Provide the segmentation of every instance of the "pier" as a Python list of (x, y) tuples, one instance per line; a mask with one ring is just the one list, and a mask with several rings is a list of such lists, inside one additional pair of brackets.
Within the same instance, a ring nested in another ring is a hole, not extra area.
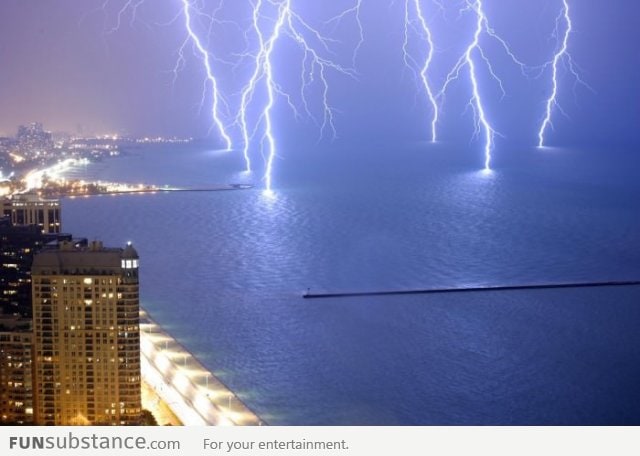
[(555, 289), (580, 288), (615, 287), (640, 285), (640, 280), (632, 280), (630, 281), (579, 282), (542, 284), (506, 285), (471, 286), (465, 287), (437, 288), (398, 290), (362, 291), (346, 292), (322, 292), (316, 293), (309, 290), (303, 294), (303, 298), (308, 299), (359, 297), (410, 295), (439, 294), (452, 293), (505, 291), (526, 290)]
[(141, 367), (142, 379), (184, 425), (257, 426), (266, 424), (235, 394), (221, 381), (207, 369), (188, 351), (149, 317), (146, 311), (140, 310)]

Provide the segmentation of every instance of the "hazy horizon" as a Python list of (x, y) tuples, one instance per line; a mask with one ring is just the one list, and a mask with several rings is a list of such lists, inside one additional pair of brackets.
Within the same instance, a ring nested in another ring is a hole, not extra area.
[[(116, 30), (120, 8), (127, 2), (110, 1), (102, 12), (102, 1), (31, 2), (8, 0), (0, 4), (0, 104), (0, 133), (13, 136), (18, 125), (33, 121), (42, 122), (48, 130), (75, 133), (115, 133), (142, 136), (158, 135), (218, 139), (208, 109), (208, 95), (203, 110), (198, 109), (203, 87), (202, 65), (186, 45), (184, 67), (172, 85), (174, 66), (186, 34), (178, 2), (145, 2), (138, 8), (135, 22), (127, 9), (120, 17), (120, 27)], [(562, 146), (593, 143), (631, 145), (640, 142), (636, 123), (640, 115), (640, 85), (631, 77), (640, 61), (636, 44), (640, 39), (635, 23), (640, 4), (626, 0), (614, 3), (598, 0), (587, 3), (571, 1), (573, 25), (569, 48), (585, 82), (593, 88), (593, 93), (564, 75), (560, 81), (559, 101), (567, 116), (556, 110), (554, 117), (555, 130), (549, 134), (549, 145)], [(431, 113), (418, 84), (402, 64), (403, 2), (364, 2), (361, 10), (365, 39), (356, 62), (357, 77), (329, 74), (329, 99), (336, 111), (337, 136), (348, 143), (374, 136), (377, 141), (392, 142), (399, 137), (417, 141), (426, 139)], [(483, 69), (481, 84), (492, 122), (508, 142), (533, 144), (550, 86), (548, 70), (537, 79), (527, 80), (501, 55), (498, 46), (488, 40), (483, 42), (508, 92), (504, 100)], [(546, 0), (533, 4), (520, 0), (506, 5), (490, 0), (484, 4), (493, 28), (511, 44), (515, 53), (526, 63), (536, 66), (550, 59), (555, 45), (552, 36), (555, 18), (562, 6), (561, 0)], [(459, 19), (450, 12), (442, 16), (433, 3), (425, 2), (428, 19), (433, 28), (436, 50), (431, 78), (436, 89), (442, 85), (445, 76), (470, 38), (470, 18)], [(473, 132), (471, 116), (465, 109), (469, 87), (464, 75), (448, 94), (440, 125), (442, 140), (447, 141), (470, 138)], [(278, 136), (311, 144), (317, 140), (318, 128), (306, 118), (297, 121), (281, 99), (276, 104), (276, 128)], [(250, 60), (236, 68), (219, 62), (213, 63), (223, 91), (230, 100), (229, 113), (224, 120), (230, 125), (237, 110), (238, 92), (252, 70)], [(215, 29), (209, 47), (215, 57), (234, 61), (245, 46), (235, 26), (222, 25)], [(298, 68), (301, 54), (287, 39), (278, 44), (274, 68), (279, 80), (289, 84), (290, 68)], [(332, 28), (321, 25), (343, 7), (348, 8), (353, 2), (341, 0), (330, 6), (296, 5), (309, 21), (330, 34)], [(336, 61), (350, 67), (352, 50), (357, 40), (355, 24), (347, 19), (333, 34), (342, 41)], [(239, 3), (222, 9), (222, 19), (234, 19), (244, 31), (250, 24), (247, 6)], [(413, 41), (412, 48), (420, 59), (419, 42)], [(206, 3), (210, 12), (219, 2)]]

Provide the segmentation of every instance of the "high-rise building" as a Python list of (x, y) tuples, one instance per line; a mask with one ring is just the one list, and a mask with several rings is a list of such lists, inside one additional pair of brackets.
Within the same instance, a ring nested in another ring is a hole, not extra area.
[(42, 227), (31, 225), (16, 226), (12, 224), (10, 216), (0, 216), (0, 423), (17, 424), (29, 424), (33, 422), (33, 416), (32, 362), (33, 358), (32, 341), (32, 300), (31, 269), (34, 254), (49, 244), (63, 241), (72, 242), (78, 245), (86, 245), (86, 239), (72, 241), (71, 235), (56, 233), (43, 233)]
[(134, 424), (139, 419), (141, 408), (138, 254), (130, 244), (124, 248), (105, 248), (101, 242), (95, 241), (84, 247), (62, 242), (57, 249), (45, 249), (35, 256), (32, 269), (34, 352), (34, 411), (36, 424), (65, 425), (87, 422), (94, 424)]
[(52, 134), (44, 130), (42, 123), (34, 122), (27, 125), (19, 126), (16, 138), (19, 149), (28, 156), (34, 158), (46, 155), (53, 147)]
[(33, 424), (33, 396), (32, 347), (33, 336), (31, 329), (31, 320), (17, 315), (0, 315), (0, 424), (23, 425)]
[[(35, 225), (27, 226), (14, 226), (8, 216), (0, 217), (0, 310), (10, 314), (19, 314), (31, 317), (31, 268), (34, 254), (47, 244), (64, 240), (71, 241), (71, 235), (58, 233), (52, 234), (43, 234), (41, 228)], [(78, 240), (73, 242), (86, 244), (86, 240)]]
[(40, 229), (42, 233), (59, 233), (61, 229), (61, 214), (60, 201), (56, 199), (45, 199), (33, 194), (24, 194), (20, 195), (15, 195), (2, 201), (2, 215), (10, 217), (13, 225), (37, 225)]

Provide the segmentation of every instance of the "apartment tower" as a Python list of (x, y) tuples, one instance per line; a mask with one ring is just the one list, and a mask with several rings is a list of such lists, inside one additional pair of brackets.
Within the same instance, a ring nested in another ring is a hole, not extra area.
[(138, 254), (131, 244), (123, 248), (105, 248), (100, 241), (92, 241), (86, 247), (64, 241), (55, 248), (46, 248), (34, 257), (32, 269), (34, 370), (34, 415), (36, 424), (53, 425), (93, 424), (98, 425), (120, 425), (137, 423), (141, 412), (141, 385), (140, 362)]
[(33, 394), (32, 349), (33, 335), (31, 331), (31, 319), (16, 315), (6, 315), (0, 314), (0, 425), (28, 425), (33, 424)]

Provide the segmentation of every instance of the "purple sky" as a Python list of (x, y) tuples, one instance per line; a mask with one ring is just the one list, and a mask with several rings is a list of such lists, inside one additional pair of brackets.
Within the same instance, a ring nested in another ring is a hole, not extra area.
[[(124, 15), (120, 30), (105, 34), (115, 23), (122, 0), (112, 0), (105, 14), (99, 8), (103, 0), (2, 0), (0, 10), (0, 133), (13, 134), (18, 124), (40, 120), (50, 130), (129, 133), (140, 135), (206, 136), (211, 121), (206, 108), (200, 113), (198, 107), (202, 89), (202, 68), (188, 51), (187, 65), (172, 88), (172, 70), (177, 56), (176, 52), (185, 37), (182, 18), (169, 25), (157, 25), (170, 20), (181, 9), (179, 0), (150, 0), (139, 9), (139, 21), (130, 26), (128, 14)], [(558, 118), (557, 140), (564, 143), (590, 141), (638, 143), (640, 118), (639, 37), (640, 2), (629, 0), (573, 0), (575, 32), (571, 42), (573, 56), (583, 69), (583, 78), (594, 88), (595, 94), (578, 87), (574, 99), (571, 80), (565, 78), (561, 86), (562, 104), (570, 119)], [(401, 135), (420, 140), (429, 113), (414, 85), (402, 67), (402, 1), (364, 0), (363, 21), (367, 38), (359, 59), (359, 82), (332, 76), (333, 104), (342, 112), (336, 122), (342, 137), (355, 138), (370, 131), (385, 137)], [(549, 37), (560, 0), (485, 0), (486, 7), (496, 30), (511, 42), (523, 59), (534, 64), (548, 57), (554, 46)], [(509, 65), (497, 59), (497, 70), (504, 75), (510, 95), (500, 103), (493, 87), (487, 85), (491, 113), (499, 130), (514, 139), (533, 142), (534, 126), (542, 114), (543, 100), (548, 88), (547, 75), (534, 82), (520, 80)], [(456, 56), (465, 39), (461, 24), (435, 26), (439, 65), (434, 74), (436, 82), (443, 76), (450, 63), (447, 56)], [(468, 135), (469, 118), (463, 117), (466, 84), (463, 80), (455, 88), (444, 117), (443, 136)], [(243, 48), (237, 33), (222, 31), (213, 39), (225, 58)], [(242, 68), (234, 74), (229, 67), (219, 66), (225, 89), (234, 94), (243, 80)], [(284, 45), (278, 57), (280, 76), (286, 81), (297, 54)], [(307, 10), (311, 21), (324, 14), (325, 6), (304, 0), (295, 1), (301, 11)], [(288, 113), (281, 125), (297, 125)], [(246, 19), (239, 0), (236, 14)], [(353, 37), (343, 30), (345, 42)], [(348, 6), (348, 0), (335, 0)]]

